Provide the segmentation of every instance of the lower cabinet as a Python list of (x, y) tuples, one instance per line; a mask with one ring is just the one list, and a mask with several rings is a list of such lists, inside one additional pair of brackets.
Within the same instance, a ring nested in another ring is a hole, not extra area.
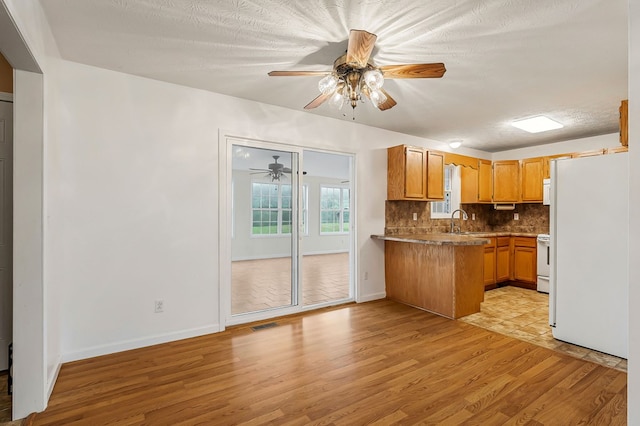
[(509, 280), (510, 262), (510, 237), (498, 237), (496, 245), (496, 282), (499, 283), (504, 282)]
[(484, 281), (485, 289), (489, 289), (494, 287), (496, 283), (496, 238), (489, 238), (491, 243), (484, 245)]
[(537, 243), (535, 237), (512, 237), (513, 241), (513, 259), (512, 280), (525, 284), (525, 287), (531, 288), (535, 288), (537, 277)]
[(509, 281), (514, 285), (529, 288), (535, 288), (537, 277), (537, 253), (536, 255), (537, 242), (535, 237), (506, 237), (495, 237), (489, 238), (490, 242), (484, 246), (484, 280), (485, 290), (495, 288), (498, 284)]

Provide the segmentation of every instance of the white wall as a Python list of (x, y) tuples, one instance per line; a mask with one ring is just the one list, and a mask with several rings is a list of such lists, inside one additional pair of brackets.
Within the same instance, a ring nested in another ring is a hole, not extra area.
[[(48, 35), (37, 0), (4, 0), (38, 59), (44, 61), (45, 164), (31, 166), (35, 172), (44, 167), (45, 240), (43, 281), (27, 283), (32, 299), (19, 299), (28, 308), (34, 299), (43, 298), (45, 306), (59, 305), (59, 311), (47, 308), (46, 317), (34, 328), (45, 327), (46, 342), (31, 339), (23, 350), (35, 353), (34, 372), (48, 368), (36, 359), (45, 354), (44, 364), (54, 364), (57, 354), (72, 359), (213, 330), (217, 327), (218, 270), (215, 260), (218, 248), (217, 149), (219, 129), (227, 129), (237, 135), (322, 149), (348, 150), (356, 154), (357, 223), (358, 301), (384, 296), (383, 243), (371, 240), (368, 235), (383, 232), (386, 177), (386, 146), (406, 143), (443, 150), (443, 144), (339, 121), (57, 60), (46, 46)], [(634, 362), (640, 355), (637, 323), (640, 318), (635, 309), (631, 309), (629, 424), (640, 423), (640, 375)], [(20, 416), (35, 410), (49, 385), (21, 375), (22, 389), (41, 386), (25, 395), (33, 400), (22, 405), (18, 394), (14, 398)], [(631, 117), (638, 116), (639, 83), (631, 81)], [(159, 316), (152, 314), (153, 299), (164, 298), (167, 311)], [(639, 132), (631, 119), (631, 159), (640, 156), (632, 147), (640, 142), (632, 133)], [(639, 238), (631, 238), (633, 259), (640, 255)], [(640, 267), (632, 262), (631, 283), (638, 283)], [(630, 304), (640, 301), (640, 289), (632, 285)], [(630, 78), (639, 73), (637, 52), (632, 70)], [(639, 173), (632, 167), (632, 183), (640, 183)], [(640, 208), (640, 199), (632, 192), (632, 207)], [(632, 236), (640, 237), (638, 225), (632, 223)], [(640, 26), (636, 17), (635, 40)]]
[(637, 217), (640, 207), (640, 124), (639, 118), (640, 114), (640, 2), (633, 0), (630, 3), (630, 14), (629, 27), (630, 31), (629, 48), (629, 150), (630, 172), (630, 244), (629, 263), (630, 267), (629, 276), (629, 355), (628, 386), (628, 425), (640, 425), (640, 310), (638, 306), (640, 302), (640, 250), (640, 222)]
[[(357, 202), (359, 227), (356, 245), (359, 261), (358, 277), (368, 272), (369, 280), (359, 283), (358, 300), (384, 297), (383, 247), (369, 238), (370, 234), (383, 232), (386, 173), (386, 149), (390, 142), (426, 145), (428, 141), (342, 121), (320, 117), (64, 61), (51, 61), (49, 78), (55, 81), (60, 97), (57, 107), (50, 112), (57, 125), (47, 162), (51, 167), (45, 179), (49, 192), (47, 198), (50, 249), (46, 254), (53, 287), (61, 289), (62, 350), (65, 361), (217, 330), (222, 325), (218, 323), (218, 238), (218, 130), (249, 138), (299, 145), (310, 148), (355, 152), (361, 195)], [(165, 303), (165, 313), (153, 314), (153, 300), (161, 298)]]
[(609, 134), (572, 140), (549, 144), (510, 150), (493, 153), (492, 160), (515, 160), (550, 155), (577, 152), (581, 152), (606, 148), (620, 147), (619, 137), (618, 133)]
[[(260, 259), (265, 258), (291, 256), (291, 236), (251, 236), (252, 215), (251, 202), (251, 184), (254, 177), (247, 171), (233, 170), (234, 198), (233, 236), (232, 247), (232, 260)], [(349, 234), (331, 235), (320, 235), (319, 223), (320, 219), (320, 185), (325, 184), (331, 184), (342, 187), (341, 179), (321, 178), (310, 176), (304, 176), (304, 184), (308, 189), (308, 234), (304, 235), (301, 247), (302, 254), (317, 254), (343, 252), (349, 251)]]

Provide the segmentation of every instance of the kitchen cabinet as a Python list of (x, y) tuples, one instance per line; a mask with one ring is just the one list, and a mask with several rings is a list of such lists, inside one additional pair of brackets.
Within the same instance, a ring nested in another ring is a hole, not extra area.
[(509, 203), (515, 203), (520, 201), (520, 164), (518, 160), (502, 160), (493, 162), (493, 202), (496, 203), (504, 202)]
[(509, 280), (510, 264), (510, 237), (497, 237), (496, 242), (496, 283), (504, 282)]
[(496, 280), (496, 238), (490, 238), (490, 243), (484, 245), (484, 280), (485, 290), (495, 288)]
[(577, 158), (594, 156), (601, 155), (605, 154), (605, 149), (597, 149), (599, 150), (594, 150), (579, 152), (571, 154), (571, 158)]
[(620, 136), (620, 143), (624, 146), (628, 146), (628, 100), (623, 100), (619, 108), (620, 117), (619, 122), (620, 128), (619, 132)]
[(537, 242), (535, 237), (512, 237), (513, 252), (512, 257), (512, 269), (511, 280), (524, 284), (525, 287), (534, 289), (536, 284), (537, 274)]
[(571, 154), (555, 154), (557, 155), (553, 155), (544, 157), (543, 170), (543, 178), (545, 179), (549, 179), (550, 177), (550, 161), (556, 159), (571, 158)]
[(461, 185), (461, 203), (465, 204), (470, 203), (477, 203), (479, 194), (478, 190), (479, 176), (478, 169), (475, 168), (462, 166), (460, 169)]
[(628, 146), (618, 146), (620, 147), (611, 148), (607, 148), (606, 150), (606, 154), (611, 154), (624, 152), (628, 152)]
[(491, 160), (487, 160), (479, 159), (478, 162), (478, 202), (483, 203), (488, 203), (492, 202), (493, 183), (492, 164)]
[(427, 154), (427, 199), (432, 200), (444, 200), (444, 154), (436, 151), (427, 151), (426, 156)]
[(521, 202), (543, 202), (543, 187), (544, 165), (544, 158), (540, 157), (521, 160)]
[(422, 148), (402, 145), (388, 148), (387, 191), (387, 200), (442, 200), (444, 196), (444, 155), (439, 152), (426, 150)]

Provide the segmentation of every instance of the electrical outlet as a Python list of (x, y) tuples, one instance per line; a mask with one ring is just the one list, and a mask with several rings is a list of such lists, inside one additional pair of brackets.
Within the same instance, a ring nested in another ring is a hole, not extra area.
[(368, 272), (365, 272), (364, 275), (364, 279), (365, 281), (368, 280)]
[(417, 213), (414, 212), (413, 215), (413, 220), (416, 221), (417, 221), (418, 217), (417, 218)]
[(156, 313), (160, 313), (164, 312), (164, 301), (162, 300), (156, 300), (154, 306), (154, 312)]
[(472, 220), (475, 221), (476, 219), (476, 214), (474, 213), (472, 213)]
[(519, 215), (518, 213), (514, 213), (514, 220), (519, 220)]

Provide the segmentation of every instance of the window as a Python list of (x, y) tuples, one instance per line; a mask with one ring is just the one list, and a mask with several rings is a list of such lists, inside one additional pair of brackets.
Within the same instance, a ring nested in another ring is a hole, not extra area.
[[(284, 235), (291, 234), (292, 218), (292, 188), (290, 184), (252, 182), (252, 236), (263, 235)], [(303, 185), (302, 195), (303, 233), (307, 234), (307, 186)]]
[(349, 207), (350, 199), (350, 188), (321, 186), (320, 191), (320, 234), (349, 233), (350, 215)]
[(460, 208), (460, 182), (459, 167), (452, 165), (447, 165), (444, 170), (444, 200), (437, 202), (430, 202), (431, 217), (432, 219), (445, 218), (450, 218), (453, 211)]

